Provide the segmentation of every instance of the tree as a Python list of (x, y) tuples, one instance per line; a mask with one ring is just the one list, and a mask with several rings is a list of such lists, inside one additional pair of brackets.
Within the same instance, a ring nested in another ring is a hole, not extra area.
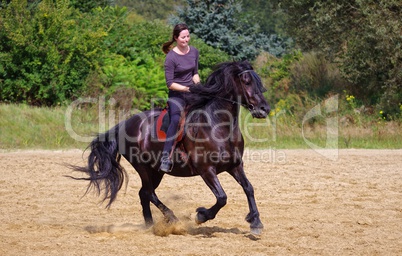
[(337, 1), (283, 0), (281, 6), (287, 14), (288, 33), (293, 36), (297, 43), (304, 51), (317, 50), (324, 52), (329, 59), (338, 63), (344, 77), (353, 84), (352, 92), (363, 101), (369, 104), (376, 104), (390, 114), (400, 112), (399, 106), (402, 102), (402, 24), (402, 2), (398, 0), (341, 0)]
[(92, 10), (93, 8), (100, 7), (102, 8), (113, 5), (114, 4), (114, 0), (90, 0), (92, 1), (84, 0), (70, 0), (71, 6), (75, 8), (80, 10), (82, 12), (88, 12)]
[(53, 105), (60, 104), (80, 95), (85, 80), (88, 74), (96, 67), (100, 43), (107, 34), (103, 28), (97, 27), (90, 27), (89, 22), (84, 21), (82, 14), (71, 8), (69, 0), (43, 0), (38, 4), (28, 8), (27, 0), (14, 0), (5, 8), (0, 10), (0, 100), (7, 102), (23, 102), (35, 105)]
[(258, 32), (270, 35), (271, 34), (278, 34), (284, 37), (284, 29), (285, 25), (282, 10), (278, 6), (278, 0), (273, 0), (269, 1), (265, 0), (242, 0), (242, 5), (244, 10), (243, 14), (245, 19), (248, 23), (257, 24), (259, 28)]
[[(118, 6), (93, 9), (84, 13), (72, 7), (69, 0), (43, 0), (34, 5), (28, 4), (27, 0), (14, 0), (0, 9), (0, 102), (25, 103), (32, 105), (44, 105), (51, 106), (63, 104), (82, 96), (95, 96), (102, 94), (108, 97), (117, 97), (120, 103), (142, 109), (150, 108), (151, 98), (164, 98), (167, 90), (163, 68), (164, 54), (161, 48), (162, 44), (169, 40), (171, 29), (162, 21), (147, 21), (123, 7)], [(201, 77), (205, 79), (212, 67), (217, 63), (229, 60), (229, 56), (208, 46), (199, 39), (194, 38), (192, 42), (203, 54), (200, 60), (199, 70)]]
[[(78, 9), (82, 12), (88, 12), (92, 10), (93, 8), (100, 7), (105, 8), (103, 7), (109, 6), (114, 4), (114, 0), (90, 0), (92, 1), (84, 0), (70, 0), (70, 5), (74, 8)], [(43, 0), (27, 0), (26, 2), (30, 8), (34, 8)], [(0, 4), (0, 8), (1, 8), (3, 4), (5, 6), (11, 3), (13, 1), (9, 0), (5, 1), (3, 0)]]
[(153, 20), (157, 19), (162, 20), (167, 20), (168, 16), (174, 13), (176, 7), (184, 5), (185, 0), (131, 0), (115, 0), (115, 5), (123, 6), (127, 7), (130, 11), (133, 11), (145, 17), (149, 20)]
[(247, 21), (242, 14), (242, 6), (240, 1), (232, 0), (208, 0), (204, 1), (194, 0), (187, 0), (188, 5), (182, 8), (178, 9), (178, 16), (171, 17), (171, 23), (186, 22), (189, 26), (191, 31), (209, 45), (222, 50), (237, 59), (254, 59), (262, 49), (277, 56), (281, 55), (286, 49), (286, 42), (275, 34), (266, 35), (258, 32), (258, 24), (254, 24)]

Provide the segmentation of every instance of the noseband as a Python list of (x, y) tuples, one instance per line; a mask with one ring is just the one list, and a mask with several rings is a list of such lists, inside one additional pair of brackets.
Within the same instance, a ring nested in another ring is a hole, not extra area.
[[(240, 105), (250, 110), (251, 111), (255, 110), (255, 106), (252, 104), (248, 102), (248, 98), (246, 96), (247, 104), (244, 104), (240, 102), (225, 98), (224, 97), (214, 96), (214, 98), (216, 98), (232, 103), (233, 105), (235, 104)], [(257, 74), (256, 74), (254, 70), (244, 70), (238, 74), (238, 78), (239, 77), (243, 74), (248, 73), (252, 76), (252, 78), (256, 80), (255, 82), (260, 85), (261, 85), (261, 81)], [(264, 88), (259, 88), (257, 84), (257, 90), (258, 89), (262, 92), (266, 89)], [(243, 84), (242, 83), (243, 91), (246, 91)]]

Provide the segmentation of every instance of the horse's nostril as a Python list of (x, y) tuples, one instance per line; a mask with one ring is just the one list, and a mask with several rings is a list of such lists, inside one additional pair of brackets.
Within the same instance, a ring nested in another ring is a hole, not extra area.
[(261, 109), (262, 111), (268, 114), (270, 113), (270, 107), (268, 106), (262, 106)]

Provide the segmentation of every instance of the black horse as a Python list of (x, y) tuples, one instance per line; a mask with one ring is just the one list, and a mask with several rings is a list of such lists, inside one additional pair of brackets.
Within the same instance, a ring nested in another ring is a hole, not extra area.
[[(242, 158), (244, 149), (244, 141), (240, 130), (238, 117), (241, 105), (246, 107), (255, 118), (264, 118), (268, 115), (270, 108), (263, 95), (264, 89), (260, 79), (251, 66), (246, 60), (241, 62), (229, 62), (220, 64), (208, 78), (204, 85), (193, 85), (188, 96), (188, 109), (186, 121), (184, 127), (184, 136), (176, 145), (172, 156), (174, 165), (170, 175), (184, 177), (200, 175), (216, 197), (216, 203), (209, 209), (203, 207), (197, 208), (196, 222), (200, 224), (215, 218), (216, 214), (227, 202), (227, 197), (216, 175), (225, 171), (229, 173), (242, 187), (247, 197), (249, 210), (246, 221), (250, 223), (251, 233), (260, 234), (263, 228), (255, 200), (253, 188), (246, 176), (244, 171)], [(150, 201), (161, 211), (168, 222), (174, 222), (178, 220), (172, 211), (159, 200), (155, 192), (165, 174), (158, 171), (163, 143), (154, 139), (153, 133), (155, 118), (161, 114), (161, 109), (152, 109), (135, 115), (117, 125), (105, 133), (99, 135), (88, 145), (91, 149), (87, 167), (74, 167), (75, 170), (87, 173), (90, 177), (77, 179), (90, 180), (88, 190), (93, 187), (99, 193), (104, 192), (104, 200), (109, 199), (107, 207), (111, 205), (115, 199), (125, 180), (126, 172), (119, 163), (121, 156), (128, 160), (141, 177), (142, 185), (139, 194), (146, 226), (151, 226), (153, 222), (150, 206)]]

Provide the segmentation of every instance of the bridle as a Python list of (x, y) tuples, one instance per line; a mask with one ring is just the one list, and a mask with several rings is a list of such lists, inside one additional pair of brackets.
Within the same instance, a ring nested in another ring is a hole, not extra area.
[[(235, 104), (240, 105), (250, 110), (251, 111), (255, 110), (255, 106), (252, 104), (248, 102), (248, 97), (245, 97), (247, 104), (246, 104), (236, 101), (222, 97), (216, 96), (213, 97), (216, 98), (232, 103), (233, 105)], [(242, 74), (249, 73), (251, 74), (252, 78), (254, 78), (258, 81), (255, 82), (260, 82), (258, 77), (254, 70), (244, 70), (238, 74), (238, 76), (239, 78)], [(246, 90), (242, 82), (241, 84), (243, 88), (243, 94)], [(257, 89), (259, 89), (258, 87)]]

